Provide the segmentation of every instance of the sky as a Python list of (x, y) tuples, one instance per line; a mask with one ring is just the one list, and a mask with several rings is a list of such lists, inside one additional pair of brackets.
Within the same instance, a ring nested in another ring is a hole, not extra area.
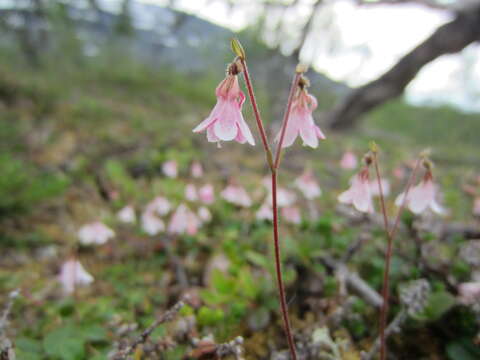
[[(359, 86), (378, 77), (392, 66), (405, 54), (433, 33), (436, 28), (452, 19), (451, 14), (445, 11), (437, 10), (414, 4), (357, 6), (353, 0), (325, 0), (321, 14), (316, 20), (321, 25), (327, 19), (329, 23), (328, 30), (318, 39), (310, 38), (310, 43), (316, 45), (307, 48), (303, 55), (312, 61), (314, 68), (335, 80), (342, 81), (351, 86)], [(406, 90), (406, 98), (410, 103), (425, 104), (437, 104), (448, 103), (467, 111), (480, 111), (480, 45), (471, 45), (458, 54), (442, 56), (423, 68)], [(236, 31), (240, 30), (251, 24), (258, 9), (255, 1), (245, 1), (241, 11), (229, 12), (223, 0), (177, 0), (177, 8)], [(139, 1), (166, 5), (167, 0), (141, 0)], [(309, 10), (309, 0), (304, 0), (305, 7), (299, 7), (299, 14)], [(337, 44), (340, 37), (342, 46)], [(330, 51), (333, 45), (336, 51)]]

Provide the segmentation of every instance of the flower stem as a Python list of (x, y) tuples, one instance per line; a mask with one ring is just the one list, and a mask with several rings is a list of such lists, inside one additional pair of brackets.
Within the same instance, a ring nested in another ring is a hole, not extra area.
[(376, 177), (379, 189), (381, 206), (384, 222), (385, 231), (387, 236), (387, 249), (385, 255), (385, 265), (383, 277), (382, 294), (383, 300), (380, 315), (379, 325), (380, 339), (380, 360), (385, 360), (387, 351), (386, 340), (386, 323), (389, 306), (388, 302), (389, 294), (389, 279), (391, 259), (393, 251), (393, 242), (399, 223), (400, 218), (405, 206), (408, 193), (415, 179), (415, 176), (420, 163), (420, 158), (417, 162), (407, 183), (405, 191), (405, 195), (401, 205), (397, 213), (394, 224), (390, 232), (389, 227), (384, 198), (376, 151), (373, 154), (373, 160), (376, 173)]
[(282, 134), (278, 146), (275, 161), (274, 163), (272, 155), (258, 107), (251, 82), (247, 65), (244, 58), (240, 58), (243, 67), (243, 71), (248, 93), (252, 106), (254, 114), (260, 134), (271, 174), (272, 194), (273, 226), (274, 247), (275, 259), (275, 264), (278, 292), (281, 311), (284, 324), (284, 329), (288, 344), (292, 360), (297, 360), (297, 356), (289, 319), (282, 274), (278, 222), (277, 189), (277, 170), (279, 165), (280, 153), (286, 126), (291, 109), (294, 92), (298, 84), (300, 74), (296, 74), (291, 88), (282, 126)]
[(250, 78), (249, 71), (246, 62), (244, 58), (240, 58), (241, 63), (243, 67), (243, 71), (248, 93), (252, 106), (257, 125), (261, 138), (262, 142), (266, 155), (268, 164), (271, 170), (273, 170), (273, 160), (272, 153), (269, 146), (266, 134), (258, 107), (255, 96), (252, 84)]
[(292, 360), (296, 360), (297, 358), (294, 340), (292, 336), (289, 318), (284, 286), (282, 276), (281, 260), (279, 240), (278, 221), (277, 191), (277, 174), (274, 169), (271, 174), (272, 192), (273, 227), (275, 260), (277, 283), (279, 294), (279, 298), (284, 325), (284, 328), (290, 351)]

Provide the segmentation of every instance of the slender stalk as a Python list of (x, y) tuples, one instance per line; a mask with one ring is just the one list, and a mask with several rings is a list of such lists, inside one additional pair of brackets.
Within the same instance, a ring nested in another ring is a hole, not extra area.
[(261, 138), (262, 142), (266, 155), (268, 164), (271, 170), (273, 170), (273, 160), (272, 153), (269, 146), (266, 134), (258, 107), (252, 85), (248, 68), (245, 59), (241, 58), (240, 59), (243, 68), (243, 72), (250, 100), (253, 110), (257, 125)]
[(386, 322), (388, 314), (389, 304), (388, 305), (389, 291), (389, 279), (391, 259), (393, 251), (393, 241), (395, 237), (401, 215), (402, 214), (406, 204), (406, 200), (410, 189), (415, 179), (418, 168), (421, 160), (417, 160), (416, 164), (406, 185), (404, 198), (396, 216), (394, 224), (391, 231), (389, 229), (388, 221), (382, 187), (376, 151), (374, 152), (373, 159), (380, 196), (381, 207), (383, 216), (385, 229), (387, 236), (387, 249), (385, 255), (385, 265), (383, 277), (382, 294), (383, 300), (380, 315), (379, 325), (380, 337), (380, 359), (385, 360), (386, 358), (387, 347), (386, 342)]
[(247, 65), (244, 59), (240, 58), (243, 68), (244, 75), (249, 96), (266, 155), (268, 164), (271, 172), (272, 196), (273, 224), (274, 249), (275, 257), (275, 264), (278, 292), (281, 311), (284, 324), (284, 329), (288, 344), (292, 360), (297, 360), (297, 356), (289, 319), (284, 285), (282, 275), (280, 248), (279, 240), (278, 217), (277, 194), (277, 171), (279, 164), (280, 154), (286, 127), (292, 106), (293, 96), (298, 84), (300, 74), (298, 73), (295, 75), (289, 95), (287, 106), (282, 124), (281, 135), (277, 148), (275, 162), (273, 161), (273, 157), (267, 139), (265, 131), (253, 90)]

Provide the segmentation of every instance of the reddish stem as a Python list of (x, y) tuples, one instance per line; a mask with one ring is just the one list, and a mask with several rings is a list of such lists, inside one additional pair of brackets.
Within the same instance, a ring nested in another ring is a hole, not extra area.
[(246, 62), (243, 58), (239, 58), (243, 67), (243, 71), (248, 93), (252, 106), (257, 125), (261, 138), (264, 149), (267, 157), (267, 161), (269, 166), (272, 171), (273, 169), (273, 162), (272, 155), (263, 124), (257, 104), (252, 84), (250, 78), (249, 71)]
[(297, 359), (295, 344), (291, 332), (290, 322), (289, 319), (284, 286), (282, 276), (281, 260), (279, 240), (278, 221), (277, 191), (277, 175), (275, 170), (271, 173), (272, 193), (273, 226), (275, 260), (277, 283), (279, 294), (279, 298), (283, 319), (285, 331), (291, 355), (293, 360)]
[(410, 189), (415, 179), (417, 170), (420, 163), (420, 158), (417, 162), (413, 170), (405, 189), (405, 193), (404, 198), (396, 216), (394, 224), (391, 231), (389, 229), (381, 180), (376, 153), (375, 152), (373, 157), (377, 180), (379, 188), (381, 205), (384, 221), (385, 230), (387, 235), (387, 248), (385, 256), (385, 265), (383, 277), (382, 296), (383, 300), (380, 315), (379, 325), (380, 333), (380, 360), (385, 360), (386, 358), (387, 347), (386, 342), (386, 323), (389, 307), (388, 303), (389, 293), (389, 279), (391, 259), (393, 251), (393, 242), (399, 223), (400, 218), (405, 206), (407, 197)]

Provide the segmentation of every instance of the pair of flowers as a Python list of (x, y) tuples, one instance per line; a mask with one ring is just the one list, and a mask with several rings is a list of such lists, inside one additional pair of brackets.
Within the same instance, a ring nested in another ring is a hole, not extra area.
[[(255, 141), (249, 128), (242, 115), (242, 108), (245, 101), (245, 96), (240, 88), (238, 80), (239, 66), (234, 63), (229, 66), (226, 78), (220, 83), (216, 89), (217, 102), (215, 106), (208, 117), (192, 130), (195, 132), (201, 132), (206, 131), (208, 142), (214, 142), (229, 141), (234, 140), (242, 144), (247, 142), (252, 145), (255, 145)], [(318, 146), (318, 139), (326, 139), (320, 128), (316, 126), (313, 120), (312, 113), (317, 107), (317, 99), (307, 91), (304, 84), (296, 91), (292, 104), (291, 112), (282, 147), (287, 147), (292, 145), (298, 135), (301, 137), (305, 145), (315, 148)], [(275, 140), (279, 141), (280, 133)]]

